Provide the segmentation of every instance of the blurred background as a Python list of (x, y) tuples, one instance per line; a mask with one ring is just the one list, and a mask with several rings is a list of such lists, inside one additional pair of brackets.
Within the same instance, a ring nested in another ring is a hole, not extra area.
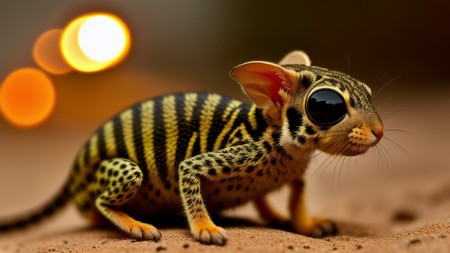
[[(399, 184), (413, 172), (432, 176), (431, 182), (448, 179), (449, 172), (446, 163), (450, 139), (448, 135), (449, 113), (450, 1), (441, 0), (318, 1), (195, 1), (131, 0), (125, 1), (101, 0), (52, 0), (38, 1), (17, 0), (2, 2), (0, 6), (0, 80), (4, 79), (10, 72), (23, 67), (37, 67), (32, 54), (33, 45), (39, 36), (50, 29), (63, 28), (77, 16), (98, 11), (111, 13), (121, 18), (128, 26), (131, 36), (130, 52), (121, 63), (104, 71), (92, 73), (71, 72), (63, 75), (48, 74), (55, 87), (56, 103), (49, 117), (39, 125), (28, 128), (17, 127), (0, 117), (0, 217), (5, 217), (37, 206), (59, 189), (79, 148), (101, 123), (126, 107), (144, 99), (175, 91), (210, 91), (249, 101), (228, 75), (231, 68), (248, 60), (266, 60), (276, 62), (291, 50), (300, 49), (308, 53), (314, 65), (345, 72), (367, 83), (376, 93), (374, 100), (388, 130), (380, 148), (371, 152), (360, 160), (356, 158), (343, 161), (352, 171), (370, 172), (372, 168)], [(312, 169), (333, 171), (338, 165), (329, 165), (316, 161)], [(414, 188), (421, 184), (413, 178), (409, 185)], [(363, 175), (358, 178), (373, 179)], [(332, 182), (337, 176), (330, 176)]]

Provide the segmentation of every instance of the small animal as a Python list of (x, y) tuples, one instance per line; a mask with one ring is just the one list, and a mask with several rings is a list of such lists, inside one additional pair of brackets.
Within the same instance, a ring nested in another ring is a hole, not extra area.
[[(247, 104), (221, 95), (210, 93), (182, 93), (166, 95), (141, 102), (117, 115), (100, 127), (87, 141), (76, 156), (71, 172), (63, 188), (54, 199), (35, 212), (18, 219), (0, 224), (0, 231), (7, 231), (35, 223), (53, 214), (72, 199), (81, 213), (96, 223), (109, 222), (134, 239), (159, 241), (162, 235), (156, 227), (141, 221), (152, 217), (186, 216), (193, 237), (201, 243), (223, 245), (228, 241), (226, 230), (215, 225), (209, 215), (252, 201), (255, 205), (262, 219), (271, 224), (288, 224), (292, 230), (300, 234), (316, 237), (334, 234), (338, 231), (331, 220), (311, 217), (307, 211), (304, 193), (304, 173), (313, 154), (317, 150), (334, 155), (353, 156), (361, 154), (377, 144), (383, 136), (383, 124), (371, 101), (371, 89), (365, 84), (345, 74), (319, 67), (310, 66), (310, 61), (306, 54), (297, 51), (295, 60), (298, 64), (278, 64), (261, 61), (251, 61), (235, 67), (231, 72), (231, 77), (240, 84), (253, 103)], [(289, 204), (290, 220), (271, 209), (265, 195), (287, 184), (292, 188)], [(281, 62), (290, 62), (288, 57)]]

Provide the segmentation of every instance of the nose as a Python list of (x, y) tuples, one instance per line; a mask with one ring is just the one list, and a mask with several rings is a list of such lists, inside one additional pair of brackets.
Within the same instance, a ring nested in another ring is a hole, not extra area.
[(378, 126), (380, 127), (375, 127), (375, 128), (371, 130), (372, 134), (376, 137), (376, 139), (373, 144), (375, 145), (376, 144), (380, 141), (383, 136), (384, 132), (383, 130), (384, 130), (382, 126)]

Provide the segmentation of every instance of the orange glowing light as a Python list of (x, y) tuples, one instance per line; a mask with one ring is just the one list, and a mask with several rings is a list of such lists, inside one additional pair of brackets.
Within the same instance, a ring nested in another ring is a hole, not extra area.
[(37, 69), (31, 68), (22, 68), (11, 73), (7, 76), (2, 85), (0, 91), (0, 107), (5, 118), (10, 122), (15, 125), (23, 127), (29, 127), (37, 125), (41, 123), (48, 118), (54, 107), (55, 101), (55, 90), (52, 82), (45, 73)]
[(61, 38), (61, 42), (60, 46), (63, 56), (67, 63), (75, 69), (82, 72), (94, 72), (102, 70), (115, 65), (122, 61), (129, 52), (130, 44), (130, 33), (125, 23), (120, 19), (113, 15), (105, 13), (96, 13), (94, 14), (88, 14), (77, 18), (69, 23), (64, 30)]
[(33, 52), (33, 56), (37, 64), (42, 68), (48, 72), (54, 74), (64, 74), (70, 72), (72, 69), (64, 60), (59, 49), (59, 43), (62, 32), (62, 29), (53, 29), (46, 32), (40, 36), (34, 45)]

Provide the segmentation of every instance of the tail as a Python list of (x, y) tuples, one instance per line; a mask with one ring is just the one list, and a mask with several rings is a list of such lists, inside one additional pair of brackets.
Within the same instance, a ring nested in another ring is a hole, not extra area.
[(27, 215), (13, 219), (9, 221), (4, 222), (0, 221), (0, 234), (12, 231), (18, 229), (22, 229), (38, 223), (51, 216), (55, 213), (63, 208), (67, 204), (70, 199), (71, 194), (70, 193), (69, 184), (66, 184), (61, 192), (45, 205), (39, 209)]

